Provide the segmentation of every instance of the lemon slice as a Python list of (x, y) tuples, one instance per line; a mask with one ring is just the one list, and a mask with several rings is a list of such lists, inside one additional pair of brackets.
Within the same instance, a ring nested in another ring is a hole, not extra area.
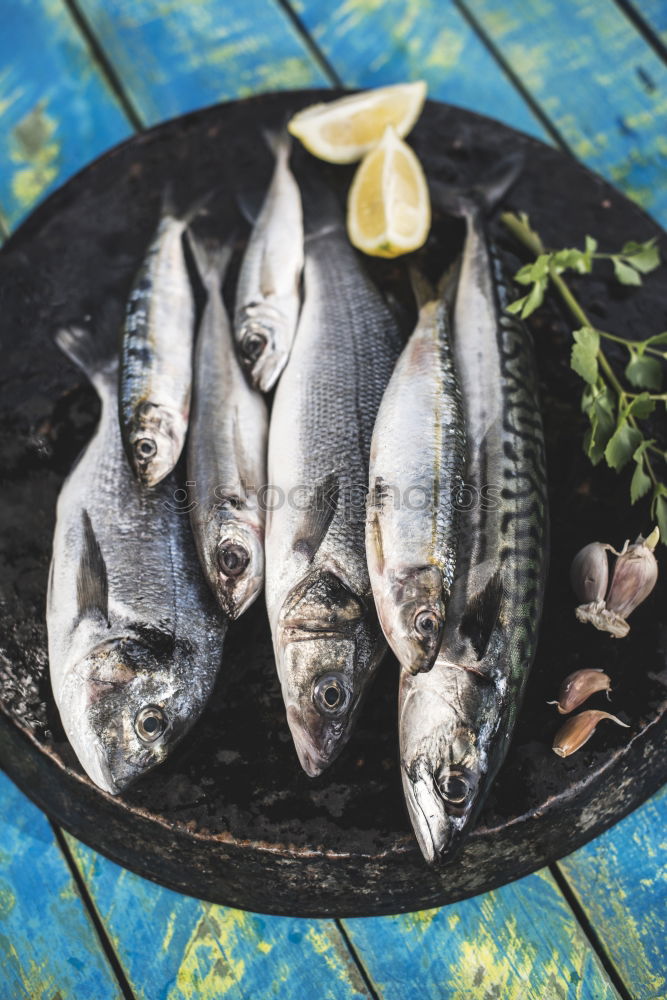
[(380, 141), (387, 126), (391, 125), (400, 137), (407, 135), (414, 125), (422, 110), (426, 95), (426, 82), (418, 81), (413, 83), (394, 85), (367, 91), (325, 103), (316, 104), (296, 114), (288, 123), (288, 131), (301, 140), (304, 146), (317, 157), (332, 163), (351, 163), (360, 159)]
[(417, 249), (426, 242), (431, 222), (431, 211), (427, 182), (421, 165), (412, 149), (388, 126), (379, 145), (364, 158), (356, 173), (349, 191), (347, 217), (348, 236), (355, 247), (372, 256), (392, 258)]

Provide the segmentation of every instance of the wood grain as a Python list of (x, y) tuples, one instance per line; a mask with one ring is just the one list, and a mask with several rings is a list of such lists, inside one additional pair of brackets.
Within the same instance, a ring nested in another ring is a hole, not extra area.
[(0, 149), (0, 216), (8, 229), (14, 226), (51, 190), (106, 149), (129, 135), (132, 130), (116, 98), (92, 58), (69, 13), (61, 0), (3, 0), (0, 36), (0, 128), (4, 137)]
[(4, 774), (0, 773), (0, 992), (3, 1000), (79, 1000), (89, 997), (99, 1000), (123, 1000), (117, 982), (101, 948), (99, 940), (46, 817), (22, 795)]
[(245, 1000), (269, 996), (278, 1000), (311, 997), (321, 1000), (368, 1000), (369, 994), (335, 921), (262, 916), (203, 902), (159, 887), (110, 862), (68, 835), (66, 839), (138, 1000), (216, 1000)]
[(439, 0), (347, 0), (334, 6), (327, 0), (295, 0), (292, 6), (345, 85), (349, 87), (372, 87), (414, 79), (425, 79), (428, 84), (429, 97), (465, 107), (493, 117), (542, 139), (548, 140), (548, 134), (537, 117), (477, 35), (451, 2), (443, 3)]
[(629, 986), (634, 1000), (656, 1000), (667, 995), (667, 967), (665, 961), (665, 943), (667, 939), (667, 786), (639, 810), (587, 845), (559, 863), (559, 868), (564, 874), (606, 951), (623, 979)]
[(441, 1000), (445, 998), (470, 998), (481, 1000), (609, 1000), (618, 996), (550, 873), (546, 869), (487, 894), (446, 907), (397, 916), (346, 920), (342, 923), (382, 1000), (404, 1000), (418, 981), (420, 1000)]
[(615, 3), (579, 0), (462, 0), (519, 80), (579, 159), (614, 183), (653, 214), (664, 225), (667, 221), (667, 187), (664, 183), (667, 153), (664, 124), (667, 111), (667, 67)]
[(244, 0), (243, 4), (230, 0), (142, 0), (141, 4), (133, 0), (79, 0), (79, 6), (143, 121), (150, 124), (220, 101), (267, 91), (326, 86), (330, 81), (278, 3), (267, 0)]

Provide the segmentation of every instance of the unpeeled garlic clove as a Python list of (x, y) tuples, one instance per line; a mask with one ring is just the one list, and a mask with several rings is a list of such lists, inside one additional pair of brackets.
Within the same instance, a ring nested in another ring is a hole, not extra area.
[(607, 590), (609, 574), (607, 551), (612, 548), (609, 544), (597, 542), (592, 542), (579, 551), (572, 562), (570, 577), (572, 586), (578, 599), (586, 605), (604, 600)]
[(609, 692), (611, 688), (611, 681), (608, 675), (601, 669), (588, 668), (576, 671), (567, 676), (561, 685), (557, 701), (547, 703), (556, 704), (559, 714), (568, 714), (581, 705), (596, 692), (603, 691)]
[(606, 599), (606, 608), (612, 614), (624, 620), (648, 597), (657, 582), (658, 566), (653, 550), (659, 539), (659, 532), (656, 527), (646, 540), (640, 535), (634, 544), (626, 547), (616, 560), (608, 593)]
[(629, 728), (628, 724), (624, 723), (614, 715), (603, 711), (595, 710), (586, 710), (567, 720), (555, 736), (552, 749), (559, 757), (568, 757), (583, 746), (591, 737), (600, 721), (608, 719), (625, 728)]

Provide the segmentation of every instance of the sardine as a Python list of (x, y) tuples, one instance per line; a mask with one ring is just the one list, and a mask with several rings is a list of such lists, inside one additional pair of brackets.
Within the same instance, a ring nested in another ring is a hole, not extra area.
[(178, 218), (166, 202), (159, 225), (135, 279), (128, 301), (122, 340), (119, 395), (120, 422), (128, 459), (139, 481), (146, 487), (155, 487), (174, 469), (183, 448), (188, 425), (191, 392), (195, 307), (183, 246), (183, 236), (190, 216)]
[(449, 860), (462, 845), (507, 750), (535, 652), (547, 569), (547, 504), (544, 444), (532, 340), (522, 322), (504, 311), (510, 299), (509, 285), (499, 255), (487, 240), (481, 207), (465, 198), (458, 205), (466, 220), (467, 230), (454, 316), (454, 358), (462, 389), (469, 454), (466, 481), (476, 498), (469, 512), (462, 515), (456, 572), (443, 640), (437, 662), (429, 675), (402, 676), (399, 705), (402, 774), (409, 814), (426, 860)]
[(56, 335), (60, 346), (87, 374), (101, 398), (102, 410), (97, 429), (66, 481), (59, 496), (47, 598), (47, 623), (51, 684), (65, 732), (85, 771), (99, 787), (114, 795), (161, 762), (196, 721), (212, 691), (221, 660), (226, 625), (201, 573), (187, 516), (173, 502), (173, 478), (152, 491), (143, 491), (129, 468), (123, 449), (117, 411), (117, 360), (105, 364), (96, 358), (92, 339), (85, 331), (69, 328)]
[(253, 386), (267, 392), (274, 386), (286, 364), (293, 342), (299, 314), (301, 277), (303, 268), (303, 222), (301, 198), (297, 183), (289, 167), (290, 139), (285, 133), (277, 139), (267, 136), (275, 151), (276, 161), (271, 183), (252, 231), (244, 256), (237, 284), (234, 326), (240, 357)]
[(465, 456), (464, 420), (460, 391), (452, 359), (447, 301), (425, 295), (420, 309), (418, 323), (396, 365), (379, 410), (372, 439), (366, 533), (366, 546), (370, 577), (379, 618), (387, 640), (402, 667), (413, 673), (432, 668), (440, 646), (456, 560), (459, 494), (463, 483)]
[(190, 496), (190, 517), (200, 559), (205, 574), (224, 612), (231, 618), (237, 618), (259, 595), (264, 581), (264, 508), (257, 494), (266, 484), (267, 410), (263, 398), (249, 386), (237, 360), (230, 324), (222, 296), (221, 286), (230, 254), (228, 247), (210, 245), (192, 239), (191, 243), (208, 296), (199, 331), (195, 355), (195, 385), (188, 443), (188, 484)]
[(266, 597), (278, 671), (289, 724), (300, 761), (308, 775), (316, 776), (334, 760), (347, 741), (368, 683), (386, 648), (374, 609), (364, 547), (365, 506), (371, 438), (378, 407), (401, 347), (398, 326), (380, 294), (364, 274), (344, 232), (338, 209), (327, 197), (319, 195), (320, 223), (306, 241), (305, 298), (291, 358), (277, 388), (269, 435), (269, 481), (273, 490), (267, 515), (266, 566)]

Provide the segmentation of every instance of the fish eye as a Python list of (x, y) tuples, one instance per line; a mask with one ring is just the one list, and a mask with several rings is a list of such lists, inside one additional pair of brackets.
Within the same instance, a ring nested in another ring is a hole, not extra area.
[(219, 569), (224, 575), (235, 577), (240, 575), (247, 567), (250, 561), (250, 556), (246, 548), (237, 542), (224, 542), (219, 545), (217, 551), (217, 561)]
[(318, 710), (328, 715), (338, 715), (345, 709), (349, 701), (348, 692), (342, 678), (335, 674), (325, 674), (316, 681), (313, 690), (313, 700)]
[(415, 629), (419, 635), (426, 639), (431, 639), (435, 637), (439, 630), (441, 623), (439, 616), (435, 612), (428, 610), (422, 610), (416, 616), (414, 622)]
[(157, 447), (154, 441), (149, 438), (141, 438), (136, 441), (134, 445), (135, 454), (141, 459), (147, 459), (153, 457), (157, 451)]
[(469, 789), (468, 783), (462, 776), (454, 774), (446, 774), (438, 786), (444, 799), (453, 804), (458, 805), (462, 804), (466, 799)]
[(244, 336), (242, 342), (242, 350), (247, 360), (254, 363), (259, 357), (267, 344), (267, 338), (263, 334), (256, 331), (251, 331)]
[(136, 715), (134, 725), (136, 733), (143, 742), (151, 743), (158, 739), (164, 732), (166, 728), (166, 719), (164, 713), (160, 707), (152, 705), (148, 705), (141, 709)]

